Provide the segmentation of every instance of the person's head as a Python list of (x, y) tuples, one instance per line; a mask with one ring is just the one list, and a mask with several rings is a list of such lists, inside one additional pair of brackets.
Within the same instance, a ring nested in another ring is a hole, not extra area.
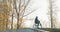
[(37, 15), (36, 18), (38, 18)]

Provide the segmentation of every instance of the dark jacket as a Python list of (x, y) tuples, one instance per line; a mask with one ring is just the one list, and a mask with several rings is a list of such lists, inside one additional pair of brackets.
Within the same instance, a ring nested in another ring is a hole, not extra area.
[(36, 16), (35, 20), (35, 24), (39, 24), (40, 22)]

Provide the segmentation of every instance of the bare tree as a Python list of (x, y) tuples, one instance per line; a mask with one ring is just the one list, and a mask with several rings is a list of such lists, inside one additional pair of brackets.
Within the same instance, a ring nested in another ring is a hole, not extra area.
[[(50, 8), (50, 12), (51, 24), (51, 28), (54, 28), (55, 26), (56, 19), (55, 16), (56, 15), (53, 9), (56, 9), (54, 7), (55, 3), (54, 5), (55, 0), (49, 0)], [(55, 15), (54, 16), (54, 14), (55, 14)]]
[(53, 19), (52, 12), (53, 14), (52, 5), (52, 0), (48, 0), (50, 1), (50, 11), (51, 23), (51, 28), (53, 28)]
[[(16, 3), (16, 7), (17, 17), (18, 15), (17, 20), (18, 18), (17, 23), (17, 28), (18, 30), (21, 25), (24, 13), (27, 6), (30, 1), (30, 0), (27, 1), (27, 3), (24, 2), (27, 0), (20, 0), (20, 1), (19, 5), (18, 3), (19, 7), (17, 7), (17, 1)], [(19, 23), (19, 21), (20, 21), (20, 22)]]
[[(3, 22), (3, 25), (4, 25), (4, 23), (5, 23), (5, 27), (6, 27), (6, 29), (8, 29), (9, 22), (11, 21), (11, 29), (13, 29), (13, 26), (14, 24), (13, 24), (14, 17), (16, 17), (17, 18), (17, 27), (16, 27), (18, 29), (21, 28), (21, 25), (23, 22), (22, 20), (23, 20), (23, 17), (24, 17), (32, 13), (33, 12), (36, 11), (36, 9), (33, 10), (29, 13), (27, 15), (24, 15), (25, 14), (25, 10), (30, 2), (30, 0), (3, 0), (3, 2), (2, 2), (3, 4), (2, 5), (4, 9), (3, 9), (5, 14), (4, 14), (6, 17), (4, 18), (5, 19)], [(9, 16), (11, 17), (11, 20), (9, 21)], [(14, 14), (14, 11), (16, 11), (16, 13)], [(5, 10), (7, 10), (5, 11)], [(5, 20), (7, 20), (5, 21)], [(5, 6), (4, 5), (5, 5)], [(7, 6), (6, 5), (7, 5)], [(6, 6), (6, 7), (5, 7)], [(10, 14), (11, 14), (11, 15)], [(16, 14), (16, 15), (15, 15)], [(15, 15), (15, 16), (14, 15)], [(6, 22), (6, 23), (5, 23)]]
[[(30, 1), (31, 0), (26, 1), (28, 2), (26, 3), (25, 4), (26, 0), (11, 0), (11, 3), (10, 3), (12, 10), (12, 16), (11, 14), (12, 18), (11, 29), (13, 28), (13, 19), (14, 15), (13, 17), (14, 13), (13, 15), (14, 8), (15, 9), (17, 16), (17, 28), (18, 30), (21, 25), (24, 13), (27, 6)], [(10, 0), (8, 0), (8, 1), (9, 1)]]

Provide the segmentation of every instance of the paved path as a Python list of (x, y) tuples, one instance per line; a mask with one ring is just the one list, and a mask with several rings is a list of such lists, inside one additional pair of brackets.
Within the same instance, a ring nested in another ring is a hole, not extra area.
[(60, 29), (52, 28), (40, 28), (36, 29), (28, 28), (24, 28), (26, 29), (22, 29), (12, 30), (0, 31), (1, 32), (43, 32), (47, 31), (54, 32), (60, 32)]
[(26, 29), (22, 29), (12, 30), (0, 31), (1, 32), (44, 32), (42, 30), (38, 29), (37, 29), (25, 28)]

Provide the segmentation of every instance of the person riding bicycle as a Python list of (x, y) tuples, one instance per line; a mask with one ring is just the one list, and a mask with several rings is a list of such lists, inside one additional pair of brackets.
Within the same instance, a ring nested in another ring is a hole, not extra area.
[(35, 24), (37, 27), (38, 29), (40, 24), (41, 28), (42, 28), (42, 26), (39, 20), (38, 19), (37, 15), (35, 19)]

